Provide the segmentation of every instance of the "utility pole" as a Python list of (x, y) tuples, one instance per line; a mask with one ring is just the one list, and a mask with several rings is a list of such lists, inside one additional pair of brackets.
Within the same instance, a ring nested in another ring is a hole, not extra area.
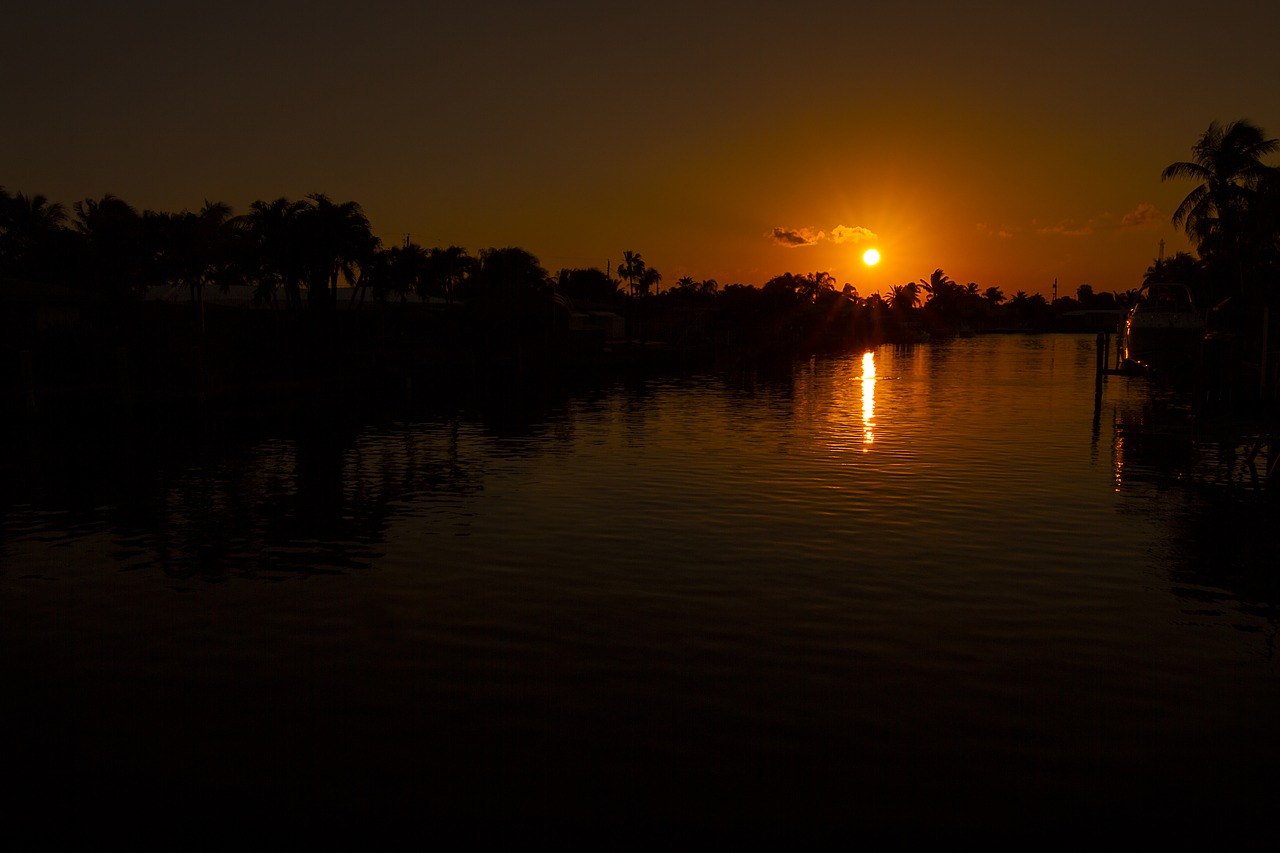
[(1053, 285), (1052, 294), (1053, 294), (1052, 303), (1056, 303), (1058, 290), (1058, 280), (1055, 278)]

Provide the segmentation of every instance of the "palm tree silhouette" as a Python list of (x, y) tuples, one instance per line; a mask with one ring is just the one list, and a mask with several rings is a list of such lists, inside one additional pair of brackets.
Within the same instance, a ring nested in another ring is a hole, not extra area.
[(1224, 127), (1214, 120), (1192, 148), (1193, 160), (1172, 163), (1162, 171), (1161, 180), (1190, 179), (1199, 182), (1183, 200), (1173, 214), (1172, 221), (1175, 226), (1183, 226), (1188, 236), (1195, 241), (1201, 258), (1209, 262), (1216, 258), (1230, 263), (1240, 288), (1245, 288), (1246, 267), (1275, 242), (1275, 227), (1258, 221), (1269, 207), (1270, 196), (1260, 191), (1276, 186), (1276, 169), (1262, 163), (1262, 158), (1280, 149), (1280, 140), (1266, 138), (1263, 130), (1247, 120), (1238, 120)]
[(476, 297), (511, 303), (522, 302), (545, 291), (548, 286), (548, 274), (534, 255), (518, 247), (482, 249), (471, 281)]
[(84, 260), (81, 276), (119, 297), (137, 293), (145, 288), (149, 262), (155, 251), (148, 241), (142, 217), (136, 209), (111, 193), (98, 200), (88, 198), (74, 203), (73, 229), (81, 236)]
[(1217, 233), (1237, 229), (1259, 184), (1272, 168), (1261, 163), (1261, 158), (1280, 149), (1280, 139), (1266, 139), (1263, 130), (1247, 120), (1238, 120), (1224, 128), (1214, 121), (1192, 148), (1194, 162), (1176, 162), (1166, 167), (1161, 174), (1161, 180), (1184, 178), (1200, 182), (1183, 200), (1173, 214), (1173, 225), (1184, 225), (1189, 237), (1201, 242)]
[(922, 278), (918, 282), (920, 289), (929, 295), (931, 302), (936, 301), (939, 306), (948, 305), (958, 286), (939, 268), (933, 271), (927, 280)]
[(284, 290), (288, 308), (301, 309), (300, 288), (304, 277), (298, 216), (306, 204), (281, 197), (271, 201), (254, 201), (241, 221), (249, 242), (249, 254), (250, 277), (256, 284), (256, 300), (275, 304), (277, 290)]
[(662, 280), (662, 275), (655, 269), (650, 267), (646, 267), (638, 278), (638, 283), (642, 296), (649, 296), (651, 291), (656, 293)]
[(456, 294), (476, 266), (476, 260), (469, 255), (465, 249), (454, 245), (445, 248), (433, 248), (428, 251), (426, 281), (427, 291), (437, 292), (443, 295), (447, 304), (452, 305)]
[(44, 196), (39, 194), (28, 196), (21, 192), (10, 196), (0, 188), (0, 270), (19, 277), (34, 280), (48, 281), (58, 277), (57, 268), (60, 260), (58, 250), (67, 234), (64, 225), (67, 219), (65, 207), (59, 203), (52, 203)]
[(429, 270), (429, 258), (427, 250), (406, 238), (404, 246), (377, 249), (363, 264), (358, 283), (353, 289), (348, 301), (348, 309), (363, 303), (366, 290), (372, 289), (375, 300), (384, 301), (389, 297), (398, 297), (403, 302), (410, 293), (425, 296)]
[(626, 249), (623, 253), (623, 261), (618, 267), (618, 275), (627, 282), (629, 293), (634, 296), (635, 292), (635, 286), (643, 276), (646, 267), (639, 253)]
[(901, 312), (916, 307), (919, 303), (919, 285), (914, 282), (907, 282), (906, 284), (891, 286), (888, 304), (895, 312)]
[(353, 201), (336, 203), (323, 193), (311, 193), (297, 213), (305, 279), (313, 309), (328, 310), (335, 306), (339, 279), (343, 278), (351, 285), (356, 284), (362, 265), (370, 262), (379, 240), (373, 236), (370, 224), (359, 204)]
[(1147, 269), (1143, 277), (1143, 285), (1162, 282), (1174, 282), (1192, 285), (1199, 276), (1199, 264), (1193, 256), (1186, 252), (1180, 251), (1171, 256), (1159, 259), (1153, 262)]
[(230, 207), (224, 203), (206, 201), (200, 212), (162, 213), (147, 211), (143, 216), (143, 223), (159, 247), (156, 257), (159, 279), (165, 283), (188, 287), (196, 311), (197, 327), (203, 333), (205, 323), (204, 308), (204, 293), (206, 286), (216, 283), (227, 284), (232, 273), (232, 245), (236, 225), (232, 220)]

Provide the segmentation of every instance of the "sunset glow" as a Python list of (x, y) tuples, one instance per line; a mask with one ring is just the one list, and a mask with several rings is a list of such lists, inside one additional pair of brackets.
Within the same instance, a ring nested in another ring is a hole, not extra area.
[[(134, 16), (77, 0), (71, 6), (30, 4), (7, 25), (7, 78), (19, 81), (0, 185), (64, 205), (110, 193), (140, 210), (197, 211), (205, 200), (225, 203), (242, 216), (253, 201), (320, 193), (360, 202), (384, 246), (400, 246), (407, 235), (422, 247), (524, 247), (553, 273), (562, 268), (616, 269), (624, 250), (636, 250), (669, 286), (683, 277), (759, 287), (778, 274), (822, 271), (867, 293), (943, 270), (956, 282), (1030, 293), (1072, 293), (1085, 282), (1098, 292), (1135, 288), (1152, 259), (1191, 247), (1169, 218), (1190, 187), (1159, 178), (1212, 120), (1244, 115), (1273, 133), (1280, 129), (1280, 88), (1273, 86), (1274, 26), (1240, 27), (1259, 11), (1236, 0), (1197, 27), (1196, 85), (1156, 100), (1157, 78), (1132, 73), (1131, 56), (1173, 44), (1189, 57), (1183, 18), (1173, 14), (1097, 27), (1116, 9), (1087, 0), (1062, 21), (1032, 5), (1002, 2), (920, 17), (905, 7), (819, 2), (800, 15), (779, 6), (759, 15), (689, 15), (676, 3), (582, 14), (578, 4), (376, 4), (380, 14), (325, 0), (315, 6), (314, 34), (272, 3), (245, 17), (228, 11)], [(853, 109), (837, 109), (802, 73), (794, 48), (815, 56), (841, 56), (851, 31), (876, 33), (858, 44), (857, 75), (877, 81)], [(341, 51), (344, 61), (302, 69), (294, 59), (305, 46), (321, 55)], [(962, 71), (918, 58), (957, 49), (967, 58)], [(425, 91), (444, 98), (431, 109), (404, 109)], [(355, 114), (371, 123), (311, 133)], [(422, 33), (452, 34), (423, 50)], [(71, 128), (97, 128), (91, 142)]]

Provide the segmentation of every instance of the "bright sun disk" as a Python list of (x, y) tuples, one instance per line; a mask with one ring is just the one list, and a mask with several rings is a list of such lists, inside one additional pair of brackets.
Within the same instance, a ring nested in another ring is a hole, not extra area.
[(879, 262), (880, 258), (880, 254), (878, 250), (871, 247), (864, 252), (862, 258), (864, 263), (869, 266), (873, 266)]

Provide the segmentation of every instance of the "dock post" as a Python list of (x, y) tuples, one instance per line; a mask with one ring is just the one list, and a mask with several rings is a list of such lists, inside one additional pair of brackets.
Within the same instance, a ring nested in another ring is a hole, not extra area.
[(199, 405), (203, 406), (207, 400), (208, 385), (204, 359), (203, 345), (196, 344), (191, 347), (193, 381), (196, 400)]
[(1105, 332), (1100, 331), (1097, 336), (1096, 343), (1095, 394), (1101, 395), (1106, 362), (1107, 364), (1106, 345), (1106, 337)]
[(1268, 369), (1269, 327), (1269, 306), (1264, 306), (1262, 310), (1262, 327), (1259, 372), (1259, 398), (1264, 400), (1268, 398), (1267, 375)]

